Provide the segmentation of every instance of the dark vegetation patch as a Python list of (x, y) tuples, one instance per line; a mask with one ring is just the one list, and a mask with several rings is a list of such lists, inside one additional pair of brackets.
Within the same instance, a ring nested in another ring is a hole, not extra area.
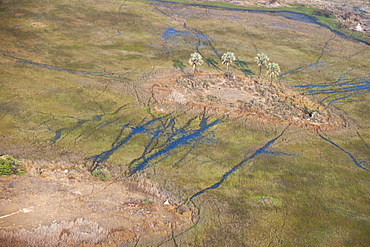
[(13, 157), (9, 155), (1, 155), (0, 158), (0, 175), (3, 176), (18, 175), (22, 175), (26, 170), (25, 165), (21, 163), (16, 159)]

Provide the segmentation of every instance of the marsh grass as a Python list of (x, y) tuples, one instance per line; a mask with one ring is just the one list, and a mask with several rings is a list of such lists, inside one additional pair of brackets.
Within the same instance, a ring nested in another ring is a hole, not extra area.
[(312, 19), (316, 21), (322, 25), (345, 35), (351, 36), (357, 39), (364, 41), (368, 43), (370, 42), (370, 38), (365, 34), (360, 32), (352, 31), (342, 27), (335, 18), (333, 14), (327, 13), (329, 14), (322, 14), (322, 10), (320, 9), (309, 7), (303, 4), (288, 4), (292, 7), (276, 7), (267, 9), (263, 7), (245, 7), (223, 2), (209, 2), (193, 1), (175, 0), (171, 2), (174, 2), (192, 5), (191, 4), (205, 7), (210, 6), (214, 7), (214, 6), (222, 8), (228, 8), (238, 10), (251, 10), (272, 11), (270, 12), (277, 11), (286, 11), (304, 14), (311, 17)]
[[(314, 133), (291, 128), (286, 134), (284, 139), (275, 143), (268, 151), (275, 152), (282, 150), (287, 153), (292, 153), (296, 156), (262, 154), (243, 166), (231, 176), (216, 190), (208, 191), (194, 201), (204, 209), (201, 213), (202, 220), (199, 224), (198, 228), (188, 235), (191, 244), (202, 242), (210, 244), (215, 243), (216, 239), (222, 244), (234, 244), (247, 243), (251, 245), (260, 245), (272, 242), (277, 244), (282, 237), (288, 245), (315, 245), (324, 246), (334, 240), (344, 243), (355, 243), (355, 237), (366, 233), (364, 229), (360, 230), (356, 223), (359, 219), (364, 224), (368, 224), (362, 212), (366, 211), (363, 204), (359, 204), (354, 200), (347, 200), (348, 196), (353, 195), (358, 198), (362, 198), (366, 190), (362, 185), (367, 174), (354, 172), (357, 168), (352, 165), (348, 158), (336, 149), (324, 142)], [(179, 184), (185, 194), (201, 188), (196, 186), (208, 186), (218, 181), (224, 170), (223, 166), (232, 166), (234, 161), (228, 158), (223, 160), (214, 159), (214, 164), (196, 166), (196, 172), (192, 172), (195, 164), (189, 160), (185, 159), (181, 167), (181, 172), (189, 169), (187, 179), (181, 176), (177, 169), (174, 174), (172, 169), (161, 170), (157, 167), (155, 177), (160, 181), (166, 180), (164, 186), (179, 194), (179, 189), (175, 189), (170, 185)], [(246, 127), (244, 135), (237, 135), (240, 140), (244, 137), (249, 141), (244, 141), (245, 150), (254, 149), (262, 139), (267, 140), (272, 137), (273, 133), (266, 137), (266, 133), (250, 131)], [(234, 125), (229, 122), (222, 127), (228, 127), (229, 131), (234, 131)], [(218, 141), (211, 149), (218, 150), (225, 149), (216, 147), (223, 144)], [(361, 183), (350, 182), (351, 178), (361, 179)], [(341, 222), (341, 226), (331, 224), (330, 222)], [(231, 146), (235, 142), (231, 139), (227, 146)], [(214, 171), (218, 170), (219, 174), (209, 172), (210, 168)], [(190, 181), (203, 181), (196, 185)], [(309, 237), (304, 233), (304, 229), (309, 231)], [(312, 235), (321, 237), (317, 239), (311, 239)], [(223, 226), (233, 225), (232, 230)], [(235, 145), (242, 145), (240, 141), (236, 141)], [(223, 133), (227, 136), (236, 136), (231, 134)], [(239, 154), (239, 159), (243, 158), (243, 154)], [(198, 153), (198, 161), (202, 154)], [(249, 236), (247, 241), (243, 236)], [(303, 135), (306, 140), (302, 142)], [(343, 237), (344, 232), (349, 233)], [(340, 162), (334, 157), (339, 157)], [(173, 173), (174, 177), (168, 175)]]
[[(4, 7), (1, 17), (2, 36), (0, 85), (1, 151), (31, 159), (66, 159), (91, 165), (86, 159), (109, 149), (119, 138), (129, 135), (130, 129), (121, 130), (124, 125), (135, 126), (154, 117), (167, 115), (147, 110), (155, 107), (148, 103), (149, 93), (140, 87), (158, 75), (164, 80), (182, 73), (179, 68), (173, 68), (173, 59), (186, 64), (189, 54), (195, 51), (198, 38), (178, 35), (167, 41), (161, 37), (169, 27), (209, 36), (214, 49), (221, 54), (230, 49), (255, 75), (259, 72), (252, 60), (258, 52), (263, 52), (280, 65), (283, 75), (278, 82), (289, 86), (313, 84), (333, 83), (343, 76), (354, 78), (365, 76), (370, 67), (366, 59), (370, 55), (368, 47), (331, 33), (328, 29), (275, 16), (191, 7), (177, 7), (173, 5), (155, 4), (165, 15), (145, 1), (127, 2), (119, 9), (121, 2), (71, 1), (61, 4), (51, 1), (49, 10), (39, 1), (18, 1)], [(289, 127), (283, 135), (264, 153), (247, 162), (235, 172), (216, 190), (210, 190), (193, 200), (200, 209), (200, 219), (196, 227), (178, 237), (184, 246), (266, 246), (271, 245), (300, 246), (330, 246), (334, 245), (351, 246), (369, 243), (368, 195), (369, 181), (367, 172), (356, 167), (348, 156), (321, 138), (312, 130)], [(184, 201), (197, 192), (219, 181), (224, 173), (280, 134), (286, 125), (249, 118), (230, 119), (214, 114), (210, 119), (222, 118), (222, 122), (206, 133), (209, 140), (198, 143), (192, 151), (188, 146), (172, 151), (168, 157), (145, 170), (145, 174), (165, 189), (177, 195)], [(354, 101), (330, 105), (352, 120), (353, 125), (323, 133), (361, 161), (369, 162), (369, 109), (366, 92), (352, 96)], [(104, 165), (111, 170), (122, 168), (117, 173), (125, 173), (131, 161), (141, 156), (150, 137), (140, 133), (110, 156)], [(43, 68), (19, 62), (14, 57), (69, 69), (120, 74), (114, 78), (76, 74)], [(198, 48), (205, 58), (218, 62), (221, 72), (210, 66), (200, 66), (201, 73), (226, 72), (211, 46), (204, 41)], [(190, 124), (189, 129), (195, 129), (200, 123), (201, 113), (179, 111), (173, 113), (177, 127), (183, 126), (192, 118), (198, 118)], [(44, 23), (45, 27), (10, 27), (33, 21), (36, 13), (41, 13), (37, 21)], [(318, 104), (326, 95), (311, 95), (312, 100)], [(188, 29), (184, 29), (184, 22), (172, 21), (175, 15), (184, 20)], [(233, 74), (244, 76), (243, 72), (233, 68)], [(16, 17), (15, 13), (23, 13), (23, 17)], [(300, 89), (301, 94), (308, 94), (304, 89)], [(118, 30), (123, 34), (115, 37)]]

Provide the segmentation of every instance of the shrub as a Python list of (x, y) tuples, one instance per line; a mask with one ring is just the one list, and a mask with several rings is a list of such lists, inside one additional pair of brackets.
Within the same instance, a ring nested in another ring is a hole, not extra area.
[(324, 9), (317, 9), (319, 10), (315, 10), (314, 13), (315, 15), (320, 16), (324, 16), (328, 18), (332, 16), (333, 13), (329, 10), (328, 9), (322, 10)]
[(104, 169), (98, 169), (100, 168), (93, 170), (91, 174), (93, 175), (91, 176), (97, 177), (99, 179), (103, 181), (106, 181), (110, 179), (110, 172), (108, 170)]
[(9, 176), (14, 174), (16, 175), (20, 175), (24, 173), (25, 171), (25, 167), (16, 159), (9, 155), (1, 155), (0, 158), (0, 175), (3, 176)]

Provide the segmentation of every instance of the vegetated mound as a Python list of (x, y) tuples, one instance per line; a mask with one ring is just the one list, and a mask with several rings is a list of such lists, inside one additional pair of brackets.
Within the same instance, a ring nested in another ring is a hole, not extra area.
[(175, 198), (156, 184), (140, 177), (125, 179), (118, 181), (101, 181), (82, 169), (75, 166), (70, 166), (46, 163), (41, 165), (34, 163), (26, 174), (18, 176), (3, 177), (0, 181), (1, 192), (0, 201), (0, 246), (117, 246), (123, 243), (140, 241), (141, 243), (153, 240), (162, 241), (173, 234), (177, 234), (192, 225), (193, 212), (186, 206), (180, 205), (179, 200)]
[(243, 78), (235, 76), (230, 77), (219, 74), (198, 74), (196, 75), (180, 76), (169, 81), (162, 78), (158, 78), (146, 85), (151, 92), (152, 97), (157, 105), (154, 110), (160, 112), (167, 112), (179, 107), (185, 107), (189, 110), (195, 110), (206, 111), (210, 114), (225, 114), (232, 118), (239, 117), (248, 117), (259, 118), (264, 121), (283, 122), (301, 127), (317, 128), (324, 129), (332, 128), (344, 123), (341, 119), (307, 97), (280, 83), (271, 83), (262, 77), (252, 76)]

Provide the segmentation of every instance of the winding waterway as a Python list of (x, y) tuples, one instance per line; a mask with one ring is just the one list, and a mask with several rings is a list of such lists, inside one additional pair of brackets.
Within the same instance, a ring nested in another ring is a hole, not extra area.
[(335, 34), (349, 38), (365, 44), (370, 46), (370, 43), (365, 41), (354, 38), (346, 35), (338, 31), (334, 30), (323, 24), (316, 21), (315, 17), (310, 16), (306, 14), (293, 12), (294, 11), (278, 10), (261, 10), (233, 7), (225, 7), (209, 5), (196, 4), (192, 3), (182, 3), (169, 1), (157, 0), (147, 0), (153, 2), (157, 2), (161, 3), (179, 5), (199, 7), (204, 8), (215, 9), (219, 9), (231, 11), (246, 12), (263, 14), (267, 14), (273, 16), (271, 17), (278, 16), (283, 17), (287, 19), (301, 22), (305, 23), (314, 24), (328, 29)]
[[(207, 118), (203, 118), (200, 122), (197, 128), (190, 128), (188, 124), (181, 127), (176, 126), (174, 118), (168, 117), (161, 117), (148, 120), (144, 118), (139, 124), (128, 124), (120, 125), (119, 134), (115, 137), (115, 141), (111, 143), (109, 148), (87, 159), (93, 162), (90, 170), (95, 170), (104, 162), (108, 160), (116, 151), (121, 149), (131, 141), (134, 137), (145, 135), (147, 139), (144, 149), (141, 155), (130, 162), (128, 166), (129, 170), (129, 176), (152, 166), (167, 158), (172, 152), (182, 150), (188, 148), (186, 152), (188, 154), (200, 144), (209, 137), (212, 128), (223, 122), (220, 120), (215, 120), (211, 121)], [(329, 101), (328, 105), (347, 99), (358, 93), (369, 93), (370, 90), (369, 77), (365, 77), (350, 79), (345, 78), (349, 71), (343, 74), (336, 82), (329, 84), (311, 84), (295, 87), (309, 90), (306, 93), (313, 95), (323, 94), (324, 95), (339, 95)], [(176, 43), (176, 39), (180, 36), (189, 36), (198, 52), (200, 46), (209, 46), (216, 56), (220, 58), (220, 53), (215, 49), (211, 42), (211, 37), (205, 35), (201, 32), (184, 26), (185, 31), (180, 30), (170, 27), (164, 30), (162, 37), (165, 42), (172, 42)], [(287, 11), (265, 10), (255, 10), (238, 8), (213, 6), (196, 4), (184, 4), (188, 6), (204, 8), (220, 9), (230, 11), (248, 12), (269, 15), (273, 18), (277, 16), (304, 23), (314, 24), (323, 27), (328, 28), (317, 22), (313, 17), (303, 14)], [(243, 159), (228, 171), (224, 173), (219, 181), (206, 188), (201, 190), (190, 197), (191, 200), (209, 190), (217, 189), (229, 176), (235, 172), (247, 162), (261, 154), (265, 154), (295, 156), (290, 154), (286, 154), (282, 152), (270, 152), (266, 150), (272, 145), (284, 134), (285, 129), (280, 135), (269, 141), (250, 156)], [(39, 67), (45, 69), (67, 72), (72, 74), (92, 76), (98, 76), (108, 78), (120, 78), (123, 74), (84, 71), (68, 69), (50, 65), (33, 62), (28, 60), (7, 55), (3, 55), (25, 64)], [(54, 131), (55, 134), (52, 143), (56, 143), (61, 140), (67, 131), (71, 131), (89, 121), (98, 121), (102, 123), (96, 128), (100, 128), (113, 122), (103, 122), (102, 115), (96, 115), (91, 118), (93, 119), (77, 121), (74, 126), (61, 128)], [(332, 145), (352, 159), (355, 166), (367, 171), (369, 170), (351, 154), (327, 138), (320, 134), (321, 138)], [(325, 66), (326, 61), (317, 61), (311, 64), (291, 70), (281, 76), (288, 75), (293, 72), (299, 71), (307, 68)], [(182, 3), (157, 0), (150, 0), (148, 1), (169, 4), (185, 5)], [(370, 44), (360, 40), (356, 40), (367, 45)], [(330, 30), (337, 34), (344, 35), (336, 31)], [(11, 28), (17, 28), (22, 26), (15, 26)], [(158, 141), (161, 145), (155, 145)]]

